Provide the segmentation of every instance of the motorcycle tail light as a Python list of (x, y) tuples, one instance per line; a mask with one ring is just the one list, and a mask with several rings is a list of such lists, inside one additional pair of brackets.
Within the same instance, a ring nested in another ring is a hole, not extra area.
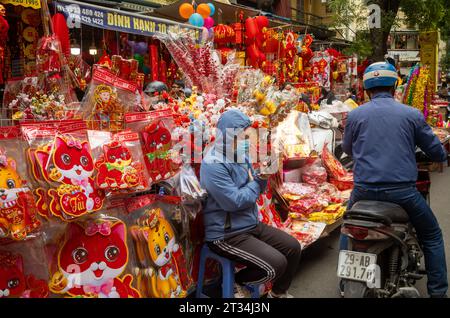
[(341, 230), (342, 234), (346, 235), (356, 240), (381, 240), (389, 238), (389, 236), (371, 229), (367, 228), (350, 225), (344, 225)]

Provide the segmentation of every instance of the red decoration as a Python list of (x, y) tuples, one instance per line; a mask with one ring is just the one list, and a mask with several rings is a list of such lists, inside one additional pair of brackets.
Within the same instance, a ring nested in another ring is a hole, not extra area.
[(53, 30), (56, 35), (61, 43), (62, 53), (67, 56), (70, 54), (70, 41), (69, 32), (66, 21), (64, 15), (60, 13), (56, 13), (52, 18)]
[(166, 61), (165, 61), (161, 59), (160, 63), (160, 67), (159, 78), (161, 82), (167, 83), (167, 65)]
[(267, 17), (265, 16), (257, 16), (255, 19), (257, 23), (259, 28), (261, 29), (266, 28), (269, 26), (269, 21)]
[(259, 31), (258, 24), (257, 24), (255, 19), (249, 17), (249, 18), (246, 19), (245, 24), (246, 33), (247, 38), (253, 39), (258, 35)]
[(152, 81), (157, 81), (158, 79), (159, 70), (158, 63), (158, 46), (155, 44), (150, 44), (149, 47), (150, 56), (151, 66), (151, 75)]
[(4, 56), (6, 43), (8, 35), (9, 25), (7, 21), (4, 17), (0, 15), (0, 84), (3, 84), (4, 82), (3, 72), (4, 68)]

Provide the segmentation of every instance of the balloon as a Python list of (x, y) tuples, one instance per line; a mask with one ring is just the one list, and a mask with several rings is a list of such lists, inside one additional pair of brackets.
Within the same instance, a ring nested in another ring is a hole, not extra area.
[(194, 13), (194, 9), (192, 5), (193, 4), (187, 3), (182, 3), (179, 8), (179, 12), (180, 16), (186, 19), (190, 19), (188, 18)]
[(210, 3), (208, 3), (208, 5), (210, 8), (210, 16), (213, 16), (215, 12), (215, 8), (214, 4)]
[(210, 16), (211, 10), (210, 6), (208, 4), (204, 3), (198, 5), (196, 11), (199, 14), (205, 19)]
[(204, 24), (204, 20), (202, 16), (198, 13), (193, 13), (189, 18), (189, 23), (193, 25), (198, 27), (202, 27)]
[(208, 29), (212, 28), (214, 25), (214, 19), (210, 17), (206, 17), (208, 18), (204, 19), (204, 27), (206, 27)]
[(255, 18), (259, 28), (262, 29), (265, 27), (267, 28), (269, 25), (269, 21), (267, 17), (265, 16), (258, 16)]
[(134, 53), (141, 54), (146, 54), (148, 49), (148, 46), (146, 42), (138, 42), (134, 44), (133, 49)]

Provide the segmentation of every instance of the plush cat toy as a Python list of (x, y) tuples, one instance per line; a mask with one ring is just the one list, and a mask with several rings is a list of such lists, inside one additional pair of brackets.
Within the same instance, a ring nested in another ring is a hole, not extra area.
[(126, 228), (124, 223), (118, 220), (112, 221), (103, 219), (89, 220), (86, 224), (70, 223), (66, 232), (65, 240), (58, 254), (58, 272), (53, 275), (51, 286), (52, 292), (62, 294), (66, 293), (72, 296), (109, 298), (138, 298), (141, 294), (131, 286), (133, 278), (128, 274), (120, 278), (128, 263), (128, 249), (126, 243)]

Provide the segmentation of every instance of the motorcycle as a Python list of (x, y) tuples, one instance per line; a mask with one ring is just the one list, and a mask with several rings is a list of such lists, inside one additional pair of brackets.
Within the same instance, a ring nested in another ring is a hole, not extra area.
[[(408, 215), (402, 207), (393, 203), (376, 201), (359, 201), (345, 214), (341, 232), (349, 238), (348, 249), (340, 252), (338, 266), (338, 276), (342, 281), (344, 298), (412, 298), (421, 297), (418, 291), (413, 285), (426, 274), (422, 260), (423, 254), (414, 229), (410, 223)], [(430, 182), (429, 172), (425, 170), (420, 170), (417, 187), (428, 202)]]

